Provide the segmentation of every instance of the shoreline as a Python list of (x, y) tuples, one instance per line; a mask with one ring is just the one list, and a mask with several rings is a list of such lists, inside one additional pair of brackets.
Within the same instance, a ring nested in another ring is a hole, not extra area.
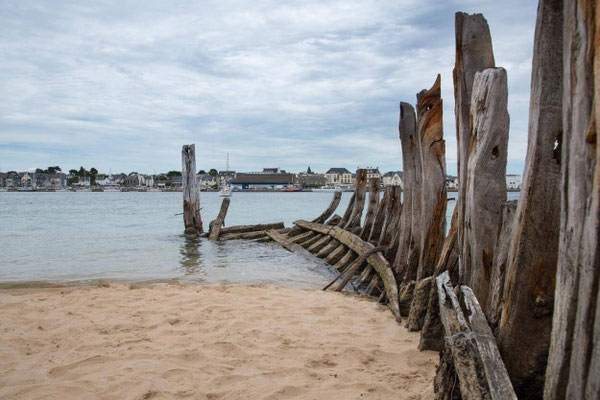
[(0, 337), (0, 397), (22, 399), (45, 397), (117, 399), (135, 398), (170, 399), (190, 398), (209, 399), (261, 398), (266, 399), (362, 398), (367, 399), (428, 399), (433, 395), (433, 380), (438, 353), (417, 351), (419, 334), (410, 332), (398, 324), (389, 310), (371, 299), (350, 294), (262, 285), (241, 286), (228, 284), (170, 285), (143, 286), (108, 283), (102, 287), (36, 288), (0, 290), (0, 316), (3, 322), (3, 333)]

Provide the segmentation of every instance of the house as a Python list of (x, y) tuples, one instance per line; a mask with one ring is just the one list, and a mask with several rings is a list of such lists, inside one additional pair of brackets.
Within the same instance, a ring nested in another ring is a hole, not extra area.
[(32, 187), (33, 183), (33, 178), (26, 172), (20, 174), (20, 186), (23, 187)]
[(235, 171), (218, 171), (218, 181), (219, 185), (224, 185), (228, 184), (231, 180), (235, 178), (236, 174)]
[(508, 190), (516, 190), (521, 189), (522, 182), (522, 178), (521, 175), (513, 174), (507, 174), (506, 177), (506, 185)]
[(1, 173), (0, 171), (0, 187), (4, 187), (5, 185), (5, 180), (8, 174), (6, 173)]
[(342, 184), (352, 184), (353, 180), (352, 173), (345, 168), (330, 168), (324, 175), (327, 180), (327, 183), (331, 185)]
[(206, 174), (198, 174), (196, 178), (199, 185), (201, 189), (206, 189), (215, 185), (217, 185), (217, 178), (209, 174), (204, 173)]
[(458, 188), (458, 177), (456, 176), (447, 175), (446, 178), (446, 185), (447, 189), (452, 190), (457, 190)]
[(308, 170), (306, 173), (302, 173), (298, 174), (297, 180), (299, 185), (304, 188), (311, 188), (324, 186), (328, 183), (327, 178), (322, 174), (308, 173)]
[(382, 180), (383, 185), (388, 186), (392, 185), (399, 186), (403, 188), (403, 172), (401, 171), (389, 171), (383, 175)]
[(35, 181), (36, 187), (46, 189), (54, 189), (52, 190), (60, 189), (66, 187), (67, 181), (65, 173), (56, 173), (52, 174), (44, 173), (39, 173), (35, 175)]
[(293, 174), (275, 173), (266, 173), (238, 173), (235, 178), (230, 181), (230, 185), (235, 188), (248, 189), (255, 189), (253, 190), (262, 189), (271, 190), (284, 188), (294, 184), (295, 179)]
[(367, 181), (369, 181), (372, 179), (381, 179), (382, 176), (378, 169), (379, 168), (375, 168), (367, 167), (366, 169), (365, 167), (367, 174)]
[(147, 186), (145, 187), (150, 187), (150, 188), (154, 186), (154, 177), (151, 175), (143, 175), (143, 179), (144, 181), (143, 185)]

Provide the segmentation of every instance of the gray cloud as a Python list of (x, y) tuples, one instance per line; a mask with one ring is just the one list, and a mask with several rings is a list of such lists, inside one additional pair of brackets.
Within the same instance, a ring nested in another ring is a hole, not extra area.
[(526, 149), (527, 117), (535, 3), (478, 1), (299, 1), (295, 2), (259, 1), (250, 4), (239, 1), (143, 1), (54, 2), (6, 1), (0, 5), (0, 91), (4, 94), (0, 109), (0, 169), (19, 169), (58, 164), (68, 168), (84, 165), (104, 170), (148, 172), (179, 168), (180, 145), (195, 141), (199, 167), (223, 167), (226, 152), (231, 152), (232, 168), (252, 171), (268, 165), (297, 170), (310, 166), (320, 171), (331, 166), (378, 166), (385, 170), (401, 168), (401, 152), (397, 137), (398, 101), (414, 102), (416, 92), (432, 84), (437, 73), (441, 73), (448, 171), (455, 172), (456, 148), (453, 113), (454, 11), (483, 12), (491, 27), (497, 65), (507, 68), (509, 79), (509, 111), (511, 115), (511, 135), (509, 145), (509, 172), (521, 172)]

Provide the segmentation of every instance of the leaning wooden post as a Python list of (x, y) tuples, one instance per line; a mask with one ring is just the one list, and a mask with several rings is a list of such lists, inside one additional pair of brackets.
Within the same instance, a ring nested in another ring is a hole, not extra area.
[(446, 205), (445, 142), (443, 138), (441, 85), (441, 78), (439, 74), (434, 84), (429, 90), (422, 90), (417, 96), (417, 132), (420, 145), (422, 175), (421, 244), (421, 254), (417, 274), (417, 281), (433, 274), (436, 262), (441, 251), (445, 235)]
[(222, 202), (221, 206), (220, 211), (216, 219), (211, 222), (209, 228), (210, 231), (209, 236), (209, 240), (215, 241), (218, 240), (221, 229), (224, 223), (225, 218), (230, 202), (230, 198), (225, 197)]
[(506, 201), (506, 171), (509, 125), (509, 117), (507, 109), (507, 99), (508, 95), (506, 70), (502, 68), (493, 68), (476, 73), (472, 89), (473, 93), (471, 101), (471, 142), (466, 186), (465, 190), (464, 207), (463, 245), (460, 249), (462, 260), (463, 282), (473, 290), (482, 308), (486, 310), (494, 259), (494, 251), (502, 221), (501, 205)]
[(559, 243), (553, 322), (544, 396), (546, 400), (563, 399), (591, 399), (600, 397), (600, 163), (600, 50), (600, 11), (595, 0), (564, 1), (562, 119), (563, 133), (561, 161), (562, 179), (560, 184), (561, 208)]
[(183, 214), (185, 233), (203, 233), (203, 228), (200, 211), (200, 192), (197, 182), (196, 173), (195, 144), (182, 146), (182, 178), (183, 200)]
[(562, 64), (556, 61), (562, 59), (562, 12), (563, 0), (541, 0), (539, 4), (534, 43), (530, 105), (528, 146), (521, 195), (517, 205), (516, 220), (507, 267), (503, 300), (503, 310), (497, 334), (499, 348), (517, 394), (542, 393), (546, 363), (550, 340), (555, 285), (560, 219), (560, 144), (562, 140)]
[[(458, 148), (458, 169), (459, 193), (456, 206), (459, 210), (458, 215), (458, 249), (463, 248), (464, 206), (464, 200), (466, 193), (467, 174), (469, 153), (471, 139), (470, 128), (470, 116), (472, 89), (475, 73), (495, 66), (491, 37), (487, 22), (481, 13), (471, 15), (457, 11), (455, 18), (455, 37), (456, 53), (455, 66), (453, 73), (455, 100), (455, 108)], [(459, 254), (459, 263), (460, 275), (462, 278), (462, 255)]]

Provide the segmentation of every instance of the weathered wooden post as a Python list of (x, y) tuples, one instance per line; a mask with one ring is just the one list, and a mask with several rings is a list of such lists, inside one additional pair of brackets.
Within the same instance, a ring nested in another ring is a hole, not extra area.
[(182, 178), (183, 200), (183, 214), (185, 233), (196, 233), (198, 234), (203, 232), (203, 228), (200, 211), (200, 195), (196, 175), (195, 144), (182, 146)]
[(231, 199), (228, 197), (223, 198), (223, 199), (219, 213), (216, 219), (211, 222), (209, 228), (209, 240), (215, 241), (219, 239), (219, 237), (228, 209)]
[(422, 172), (420, 152), (420, 142), (417, 132), (417, 121), (414, 109), (410, 104), (402, 102), (400, 106), (399, 136), (401, 141), (404, 173), (404, 181), (403, 198), (404, 204), (401, 222), (401, 235), (394, 265), (395, 272), (401, 285), (416, 279), (420, 254), (422, 224), (421, 220), (422, 200)]
[[(459, 210), (458, 215), (458, 247), (462, 249), (464, 245), (463, 233), (464, 221), (464, 199), (466, 195), (466, 187), (469, 152), (471, 139), (470, 130), (470, 120), (469, 115), (471, 107), (472, 88), (475, 73), (495, 66), (490, 32), (486, 19), (480, 14), (469, 15), (458, 11), (455, 16), (455, 36), (456, 54), (455, 67), (453, 72), (458, 149), (458, 169), (459, 193), (456, 206)], [(462, 277), (462, 255), (459, 259), (460, 276)]]
[(476, 73), (472, 89), (471, 110), (471, 144), (469, 152), (468, 168), (464, 202), (463, 245), (461, 251), (464, 283), (473, 290), (483, 309), (486, 309), (494, 258), (494, 253), (497, 237), (502, 220), (501, 207), (506, 200), (506, 169), (509, 123), (507, 107), (508, 92), (506, 71), (502, 68), (491, 68)]
[(562, 118), (563, 134), (561, 159), (561, 212), (553, 322), (544, 396), (546, 400), (563, 399), (600, 399), (600, 159), (600, 64), (600, 11), (597, 0), (564, 1)]
[(433, 274), (436, 262), (440, 253), (445, 235), (446, 205), (445, 142), (443, 138), (441, 85), (441, 78), (439, 74), (434, 84), (429, 90), (422, 90), (417, 96), (417, 133), (419, 137), (420, 145), (422, 175), (421, 222), (421, 254), (417, 274), (417, 281)]
[(513, 231), (506, 272), (501, 319), (497, 331), (498, 344), (505, 364), (517, 394), (524, 397), (527, 393), (542, 393), (550, 338), (556, 274), (560, 217), (560, 144), (562, 140), (562, 64), (556, 60), (562, 60), (562, 14), (563, 0), (540, 0), (538, 10), (534, 43), (529, 120), (528, 147), (522, 189), (516, 212), (516, 223)]

